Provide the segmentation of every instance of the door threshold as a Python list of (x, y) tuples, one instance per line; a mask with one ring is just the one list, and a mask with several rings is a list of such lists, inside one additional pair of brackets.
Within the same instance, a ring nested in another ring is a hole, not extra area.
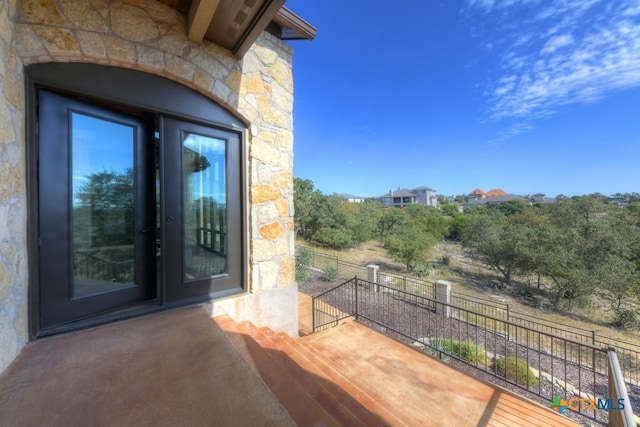
[(151, 300), (151, 301), (140, 303), (124, 308), (118, 310), (100, 314), (47, 328), (39, 330), (34, 339), (42, 338), (65, 333), (92, 328), (106, 324), (156, 313), (167, 309), (167, 307), (160, 304), (159, 300)]

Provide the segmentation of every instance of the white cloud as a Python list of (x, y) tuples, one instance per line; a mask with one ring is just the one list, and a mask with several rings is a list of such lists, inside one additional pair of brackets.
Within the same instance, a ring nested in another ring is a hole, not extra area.
[(545, 54), (550, 54), (561, 48), (569, 46), (573, 44), (575, 39), (570, 35), (562, 35), (558, 36), (554, 36), (549, 39), (540, 53), (544, 55)]
[[(577, 103), (585, 103), (600, 99), (612, 91), (640, 86), (640, 6), (636, 4), (611, 3), (607, 0), (555, 0), (550, 4), (545, 2), (543, 6), (534, 0), (473, 0), (468, 2), (468, 8), (485, 11), (484, 22), (476, 35), (483, 45), (494, 44), (495, 48), (489, 54), (496, 55), (500, 65), (499, 71), (488, 84), (486, 92), (489, 96), (489, 114), (493, 119), (514, 118), (533, 119), (553, 114), (560, 106)], [(518, 31), (513, 30), (514, 19), (518, 24)], [(528, 129), (528, 125), (518, 129), (516, 133)]]

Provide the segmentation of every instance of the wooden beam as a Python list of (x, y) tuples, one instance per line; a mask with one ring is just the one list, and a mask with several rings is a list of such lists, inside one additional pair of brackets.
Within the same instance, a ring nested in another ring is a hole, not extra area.
[(220, 0), (193, 0), (189, 11), (187, 33), (189, 40), (199, 43), (201, 43), (218, 7)]
[(278, 12), (274, 19), (275, 22), (283, 27), (282, 36), (282, 40), (313, 40), (317, 33), (317, 29), (312, 25), (284, 6), (278, 11)]
[(263, 7), (254, 20), (251, 26), (247, 30), (243, 36), (235, 46), (231, 49), (233, 54), (237, 57), (242, 57), (249, 49), (260, 35), (267, 27), (283, 6), (286, 0), (265, 0)]

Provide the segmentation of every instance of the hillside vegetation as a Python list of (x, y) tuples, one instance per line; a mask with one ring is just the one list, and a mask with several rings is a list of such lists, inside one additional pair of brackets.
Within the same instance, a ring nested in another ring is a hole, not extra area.
[[(640, 194), (606, 197), (599, 194), (567, 198), (559, 196), (555, 203), (530, 205), (519, 200), (474, 207), (461, 213), (456, 206), (442, 199), (439, 208), (412, 205), (404, 209), (386, 208), (371, 200), (356, 204), (346, 202), (338, 196), (327, 196), (314, 189), (312, 181), (295, 178), (294, 190), (295, 226), (298, 243), (340, 252), (340, 257), (348, 261), (362, 263), (376, 263), (431, 280), (443, 278), (480, 291), (486, 290), (488, 281), (497, 278), (505, 285), (503, 294), (518, 297), (525, 303), (535, 297), (545, 300), (553, 311), (575, 317), (588, 310), (588, 318), (620, 328), (635, 329), (640, 325), (638, 292), (640, 288)], [(360, 262), (351, 258), (360, 253)]]

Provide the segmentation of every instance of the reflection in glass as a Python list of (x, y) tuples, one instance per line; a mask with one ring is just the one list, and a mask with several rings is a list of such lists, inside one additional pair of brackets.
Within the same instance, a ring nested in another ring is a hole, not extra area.
[(134, 189), (134, 128), (109, 121), (77, 113), (72, 113), (72, 154), (73, 256), (74, 278), (73, 297), (77, 298), (117, 289), (134, 284), (135, 205)]
[(184, 208), (184, 276), (185, 280), (204, 278), (226, 273), (227, 236), (226, 205), (226, 141), (185, 132), (183, 136)]

